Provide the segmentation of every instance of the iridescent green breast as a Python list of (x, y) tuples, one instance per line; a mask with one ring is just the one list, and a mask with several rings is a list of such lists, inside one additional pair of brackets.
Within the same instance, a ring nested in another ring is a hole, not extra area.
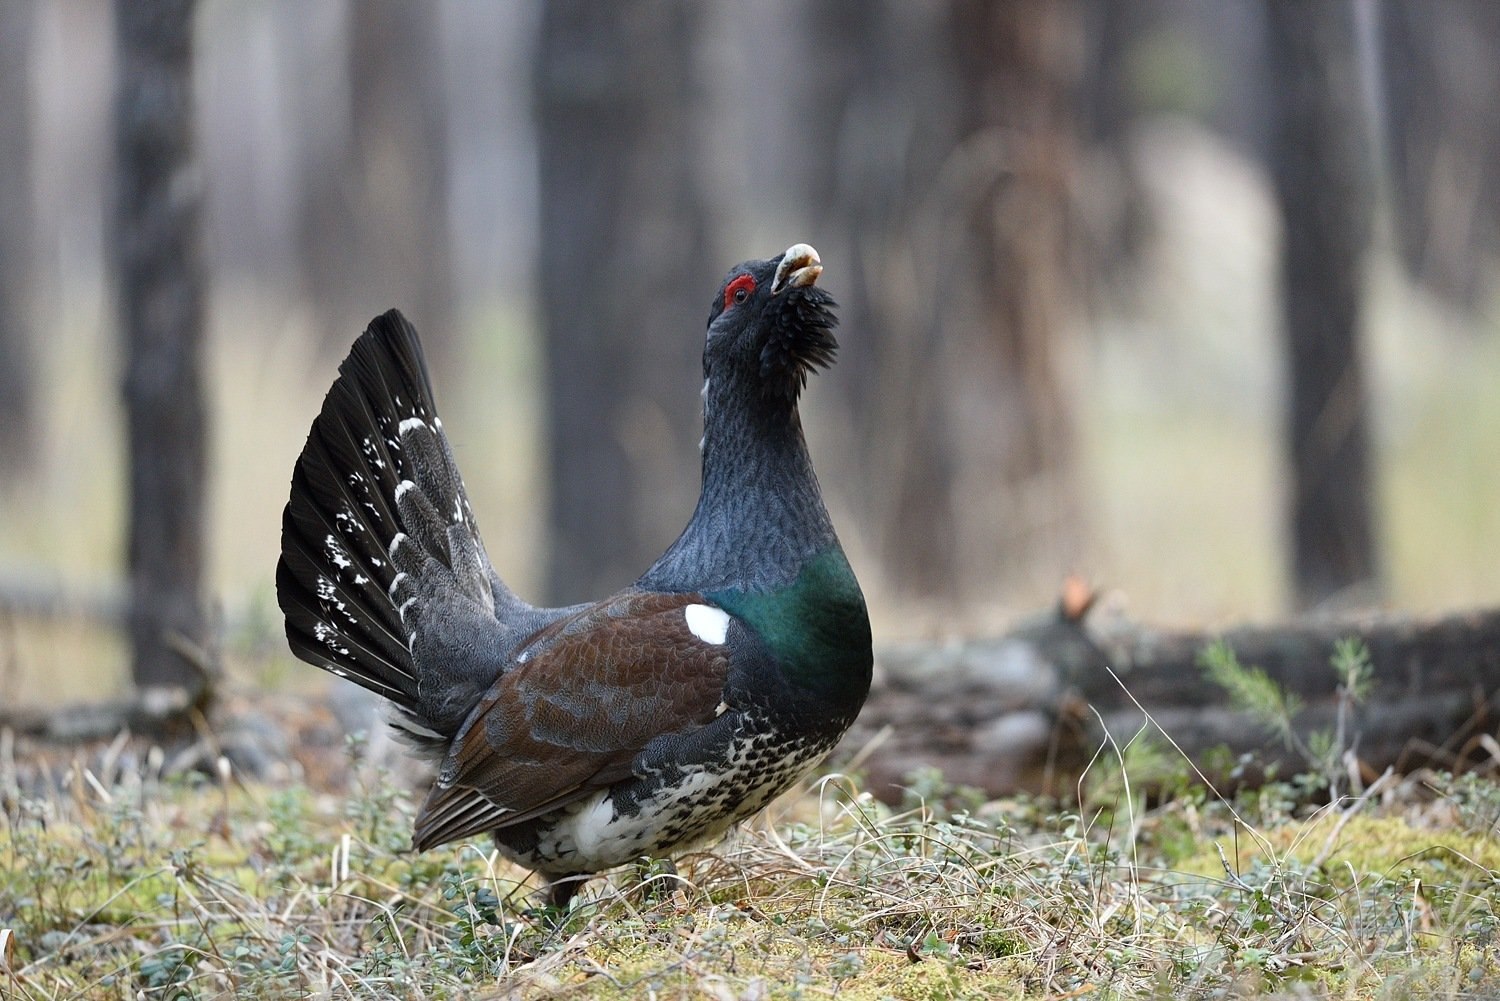
[(835, 545), (806, 563), (793, 582), (779, 590), (760, 592), (726, 589), (705, 595), (713, 602), (741, 619), (757, 633), (791, 681), (839, 703), (853, 702), (856, 708), (868, 693), (872, 664), (870, 624), (862, 592), (842, 550)]

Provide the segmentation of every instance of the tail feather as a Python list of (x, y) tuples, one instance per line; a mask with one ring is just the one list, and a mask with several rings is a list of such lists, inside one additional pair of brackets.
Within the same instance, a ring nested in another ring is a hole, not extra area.
[(290, 646), (298, 657), (386, 697), (399, 712), (392, 722), (422, 748), (441, 754), (523, 638), (572, 609), (537, 609), (518, 598), (493, 572), (437, 410), (414, 328), (394, 310), (374, 319), (344, 360), (296, 464), (285, 513), (277, 586)]
[[(370, 653), (381, 686), (415, 696), (415, 680), (407, 640), (399, 618), (380, 586), (360, 550), (339, 543), (334, 526), (321, 526), (321, 548), (309, 548), (306, 536), (284, 534), (283, 557), (278, 570), (278, 589), (284, 596), (283, 605), (294, 600), (302, 611), (313, 615), (288, 615), (288, 627), (296, 626), (301, 638), (322, 649), (320, 658), (352, 642)], [(312, 580), (311, 592), (303, 584)], [(330, 562), (337, 574), (329, 572)]]
[(416, 704), (409, 691), (410, 686), (398, 659), (387, 658), (382, 652), (364, 644), (362, 634), (355, 632), (339, 632), (328, 626), (326, 613), (289, 582), (290, 569), (284, 564), (278, 575), (278, 588), (287, 622), (287, 636), (293, 652), (299, 657), (324, 668), (335, 675), (353, 680), (411, 714), (416, 713)]
[[(399, 570), (390, 555), (398, 537), (415, 534), (437, 570), (425, 573), (422, 590), (430, 615), (445, 615), (452, 576), (438, 571), (457, 562), (468, 575), (478, 570), (489, 610), (495, 609), (490, 567), (441, 427), (415, 330), (393, 310), (377, 318), (355, 344), (314, 423), (293, 474), (290, 498), (283, 515), (282, 553), (277, 572), (278, 599), (285, 616), (288, 641), (297, 657), (359, 684), (391, 701), (402, 716), (393, 721), (423, 743), (440, 744), (455, 730), (464, 711), (451, 686), (430, 683), (427, 688), (445, 689), (443, 699), (424, 698), (423, 674), (444, 673), (413, 654), (420, 609), (399, 607), (392, 596)], [(444, 524), (443, 511), (460, 511), (458, 534)], [(470, 631), (502, 630), (494, 618)], [(458, 546), (449, 540), (454, 534), (465, 536)], [(461, 548), (464, 557), (456, 562), (451, 554)], [(420, 488), (411, 481), (420, 472)]]

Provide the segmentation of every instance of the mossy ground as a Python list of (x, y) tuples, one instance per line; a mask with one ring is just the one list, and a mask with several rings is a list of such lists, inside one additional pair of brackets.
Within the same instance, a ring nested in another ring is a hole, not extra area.
[(565, 917), (534, 909), (527, 877), (475, 843), (412, 856), (406, 849), (413, 805), (395, 782), (359, 768), (351, 787), (330, 793), (291, 782), (270, 786), (196, 774), (165, 782), (130, 772), (97, 775), (80, 764), (68, 771), (61, 791), (34, 795), (10, 788), (0, 829), (0, 934), (9, 932), (0, 999), (211, 998), (779, 998), (1490, 997), (1500, 993), (1494, 936), (1500, 904), (1500, 791), (1485, 777), (1411, 779), (1381, 795), (1317, 809), (1266, 789), (1227, 803), (1195, 789), (1148, 808), (1124, 801), (1085, 810), (1028, 800), (986, 803), (926, 779), (900, 808), (877, 803), (844, 778), (829, 778), (780, 804), (730, 842), (682, 860), (680, 878), (658, 870), (595, 880)]

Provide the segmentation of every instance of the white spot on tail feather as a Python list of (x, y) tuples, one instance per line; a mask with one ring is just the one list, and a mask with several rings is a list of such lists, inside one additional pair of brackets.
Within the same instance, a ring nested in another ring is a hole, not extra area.
[(684, 616), (689, 629), (699, 640), (712, 645), (721, 645), (725, 642), (730, 619), (729, 614), (720, 608), (702, 604), (692, 604), (684, 607)]
[(347, 646), (343, 646), (340, 642), (342, 638), (341, 634), (331, 626), (320, 621), (314, 624), (314, 637), (321, 642), (332, 652), (344, 656), (349, 656), (350, 652)]
[(407, 491), (415, 488), (415, 483), (411, 480), (407, 479), (402, 481), (397, 485), (394, 496), (398, 502)]
[(326, 554), (328, 559), (340, 569), (348, 568), (353, 565), (339, 541), (334, 535), (330, 534), (325, 537)]
[(398, 432), (402, 434), (419, 427), (426, 427), (426, 422), (417, 417), (410, 417), (402, 420), (398, 426)]

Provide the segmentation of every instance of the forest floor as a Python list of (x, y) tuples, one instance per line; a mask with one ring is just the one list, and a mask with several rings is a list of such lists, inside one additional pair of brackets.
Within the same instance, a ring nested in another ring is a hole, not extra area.
[[(1297, 777), (1225, 799), (1192, 782), (1155, 779), (1151, 802), (1131, 786), (1130, 754), (1103, 753), (1070, 803), (1025, 798), (991, 801), (918, 774), (903, 804), (877, 803), (846, 775), (828, 775), (787, 797), (728, 841), (679, 861), (680, 874), (628, 871), (592, 881), (565, 916), (535, 907), (536, 885), (478, 841), (413, 855), (407, 851), (414, 806), (408, 780), (370, 766), (360, 742), (344, 742), (330, 713), (302, 706), (284, 760), (253, 781), (209, 753), (191, 768), (129, 740), (83, 750), (40, 749), (0, 737), (0, 999), (362, 998), (1127, 998), (1148, 997), (1475, 998), (1500, 996), (1496, 933), (1500, 917), (1500, 787), (1491, 776), (1422, 773), (1319, 807), (1315, 785)], [(232, 709), (242, 718), (281, 710), (259, 705)]]

